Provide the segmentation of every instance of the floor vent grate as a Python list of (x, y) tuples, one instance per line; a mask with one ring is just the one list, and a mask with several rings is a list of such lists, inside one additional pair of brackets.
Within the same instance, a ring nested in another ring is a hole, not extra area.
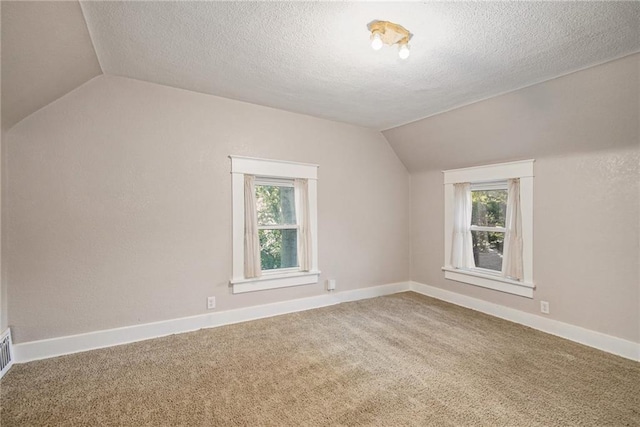
[(12, 347), (12, 343), (11, 338), (10, 329), (7, 329), (0, 337), (0, 379), (9, 370), (13, 363)]

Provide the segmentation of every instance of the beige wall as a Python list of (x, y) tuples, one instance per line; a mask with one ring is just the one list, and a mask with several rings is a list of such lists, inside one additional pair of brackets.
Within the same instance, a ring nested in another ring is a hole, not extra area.
[(2, 129), (10, 129), (13, 125), (34, 112), (96, 76), (102, 73), (84, 18), (80, 3), (75, 1), (3, 1), (1, 17), (2, 57), (1, 65), (3, 76), (1, 87), (2, 91)]
[(409, 272), (409, 175), (380, 132), (296, 114), (118, 77), (99, 76), (14, 126), (8, 133), (8, 175), (7, 242), (9, 318), (16, 343), (206, 313), (206, 296), (217, 296), (217, 311), (325, 293), (323, 284), (236, 295), (230, 295), (231, 253), (230, 154), (319, 163), (319, 258), (322, 281), (335, 277), (339, 291), (408, 280)]
[(3, 175), (7, 170), (4, 163), (6, 158), (5, 151), (5, 136), (4, 131), (0, 131), (0, 332), (4, 331), (8, 326), (8, 319), (7, 276), (7, 271), (3, 255), (4, 254), (3, 250), (5, 243), (6, 233), (4, 232), (6, 215), (3, 212), (7, 205), (3, 200), (6, 196), (6, 180)]
[[(205, 313), (206, 296), (217, 296), (217, 311), (321, 294), (324, 284), (238, 295), (229, 292), (231, 230), (229, 154), (320, 163), (319, 199), (321, 279), (337, 278), (339, 291), (411, 279), (532, 313), (539, 313), (539, 299), (550, 301), (552, 318), (640, 343), (640, 159), (638, 89), (640, 54), (632, 56), (384, 132), (385, 136), (411, 170), (411, 185), (405, 168), (378, 132), (239, 102), (111, 76), (100, 76), (26, 119), (6, 134), (3, 203), (4, 264), (8, 264), (9, 321), (19, 342)], [(533, 300), (444, 280), (440, 268), (443, 261), (443, 202), (441, 169), (535, 157), (534, 277), (537, 287)]]
[[(5, 227), (2, 223), (4, 217), (2, 214), (2, 210), (5, 205), (2, 200), (6, 193), (3, 186), (5, 185), (6, 181), (2, 176), (6, 169), (3, 164), (5, 159), (4, 150), (5, 145), (4, 142), (5, 138), (4, 131), (4, 123), (0, 123), (0, 331), (4, 331), (8, 325), (7, 295), (7, 291), (5, 271), (2, 260), (2, 247), (4, 246), (2, 229)], [(0, 69), (0, 89), (2, 86), (2, 77), (1, 66)], [(2, 121), (2, 106), (0, 101), (0, 122)], [(0, 2), (0, 17), (2, 14), (2, 2)], [(2, 44), (0, 39), (0, 58), (1, 56), (1, 46)]]
[(534, 280), (536, 287), (533, 300), (444, 279), (442, 269), (444, 254), (443, 177), (440, 171), (421, 172), (412, 175), (412, 273), (412, 280), (535, 314), (540, 314), (540, 300), (550, 301), (550, 318), (640, 343), (640, 302), (638, 266), (639, 211), (640, 150), (628, 148), (609, 152), (600, 152), (537, 159), (535, 163), (534, 196)]
[[(413, 123), (384, 133), (411, 171), (411, 274), (412, 280), (540, 315), (540, 300), (550, 301), (550, 318), (640, 343), (640, 225), (640, 147), (639, 72), (640, 54), (629, 57)], [(443, 263), (443, 169), (491, 163), (535, 157), (534, 204), (534, 281), (537, 287), (533, 300), (446, 280), (440, 269)]]
[(5, 245), (5, 240), (6, 234), (2, 231), (5, 227), (5, 216), (3, 212), (7, 205), (3, 200), (6, 196), (7, 193), (5, 189), (6, 183), (7, 182), (3, 175), (7, 170), (4, 163), (6, 156), (4, 151), (6, 146), (5, 141), (5, 135), (4, 131), (0, 131), (0, 332), (5, 330), (8, 326), (8, 308), (6, 271), (3, 254), (3, 248)]

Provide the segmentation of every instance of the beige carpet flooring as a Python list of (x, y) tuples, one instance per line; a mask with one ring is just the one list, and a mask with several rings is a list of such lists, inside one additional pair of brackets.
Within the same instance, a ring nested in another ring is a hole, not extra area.
[(174, 336), (14, 366), (1, 382), (1, 426), (98, 425), (283, 426), (640, 426), (640, 364), (495, 318), (409, 292), (400, 294)]

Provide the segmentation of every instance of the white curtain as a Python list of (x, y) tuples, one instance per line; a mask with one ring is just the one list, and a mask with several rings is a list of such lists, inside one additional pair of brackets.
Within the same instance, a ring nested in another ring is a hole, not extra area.
[(454, 212), (453, 231), (451, 261), (452, 268), (474, 268), (475, 264), (473, 256), (472, 237), (470, 229), (472, 212), (471, 187), (470, 183), (456, 183), (454, 186)]
[(309, 206), (308, 183), (308, 179), (295, 179), (294, 184), (294, 188), (296, 211), (296, 219), (298, 226), (297, 253), (299, 265), (301, 271), (310, 271), (312, 262), (312, 238), (310, 228), (310, 215)]
[(520, 199), (520, 179), (508, 179), (508, 191), (506, 217), (506, 222), (505, 226), (506, 230), (504, 249), (504, 256), (502, 270), (502, 276), (512, 278), (518, 280), (523, 280), (523, 251), (522, 228), (522, 213)]
[(255, 278), (261, 276), (261, 267), (260, 248), (257, 218), (257, 210), (255, 192), (255, 176), (251, 175), (244, 175), (244, 213), (245, 221), (244, 244), (244, 278)]

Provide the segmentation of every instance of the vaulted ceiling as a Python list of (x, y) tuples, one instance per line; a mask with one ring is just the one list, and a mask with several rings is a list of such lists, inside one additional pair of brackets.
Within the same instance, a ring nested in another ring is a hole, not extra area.
[(54, 2), (2, 1), (1, 10), (1, 27), (2, 129), (8, 129), (27, 116), (55, 100), (94, 77), (102, 73), (78, 2)]
[[(392, 2), (112, 2), (86, 1), (79, 6), (77, 2), (2, 2), (2, 93), (3, 121), (10, 125), (92, 77), (103, 72), (259, 104), (378, 129), (386, 129), (626, 55), (640, 50), (640, 2)], [(399, 60), (396, 48), (371, 49), (366, 24), (375, 19), (395, 21), (413, 32), (410, 58)]]

